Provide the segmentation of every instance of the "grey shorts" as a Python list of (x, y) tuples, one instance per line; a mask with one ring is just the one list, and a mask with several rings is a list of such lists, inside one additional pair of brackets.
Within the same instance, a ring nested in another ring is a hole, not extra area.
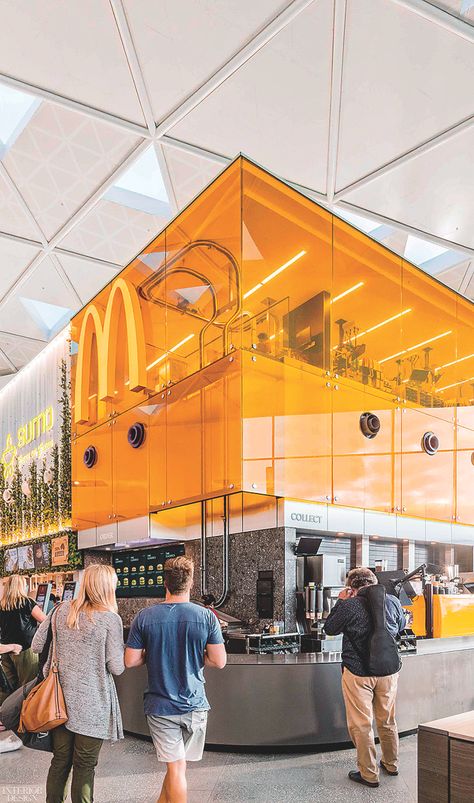
[(188, 761), (198, 761), (202, 758), (205, 742), (208, 712), (207, 710), (196, 710), (182, 715), (170, 716), (160, 716), (146, 715), (151, 735), (159, 760), (169, 763), (184, 759)]

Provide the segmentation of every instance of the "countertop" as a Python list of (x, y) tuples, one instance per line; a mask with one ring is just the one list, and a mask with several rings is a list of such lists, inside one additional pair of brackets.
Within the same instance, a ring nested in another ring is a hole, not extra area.
[(474, 711), (470, 711), (465, 713), (423, 723), (420, 727), (427, 730), (441, 732), (450, 737), (466, 741), (474, 741)]

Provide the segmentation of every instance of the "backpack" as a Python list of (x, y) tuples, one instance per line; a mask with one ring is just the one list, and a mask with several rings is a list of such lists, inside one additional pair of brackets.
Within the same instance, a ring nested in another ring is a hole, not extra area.
[(368, 676), (384, 677), (400, 672), (401, 662), (395, 638), (391, 634), (387, 629), (386, 616), (386, 590), (381, 584), (363, 587), (363, 595), (359, 592), (358, 596), (363, 602), (371, 616), (373, 628), (367, 643), (368, 651), (364, 655), (351, 638), (350, 640), (366, 671)]

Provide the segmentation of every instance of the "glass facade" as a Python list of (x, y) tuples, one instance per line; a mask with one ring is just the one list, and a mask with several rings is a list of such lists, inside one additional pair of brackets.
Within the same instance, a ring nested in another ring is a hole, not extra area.
[[(238, 492), (329, 503), (474, 525), (474, 505), (470, 491), (474, 474), (474, 305), (244, 158), (237, 159), (73, 320), (73, 401), (73, 511), (76, 527), (137, 516), (172, 506)], [(373, 438), (362, 433), (366, 412), (377, 415), (379, 428)], [(146, 437), (137, 448), (130, 444), (130, 428), (141, 423)], [(96, 462), (88, 469), (83, 458), (87, 446), (96, 447)]]

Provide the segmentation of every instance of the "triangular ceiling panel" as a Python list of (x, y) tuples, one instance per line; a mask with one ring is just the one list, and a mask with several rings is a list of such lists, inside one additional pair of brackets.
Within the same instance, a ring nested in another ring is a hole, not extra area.
[(61, 252), (57, 256), (60, 264), (81, 300), (84, 305), (117, 275), (119, 268), (110, 267), (97, 262), (69, 255)]
[(465, 88), (474, 86), (474, 62), (471, 42), (451, 31), (448, 25), (435, 25), (422, 15), (408, 9), (407, 4), (381, 0), (348, 0), (347, 9), (337, 175), (337, 189), (341, 189), (471, 115), (473, 111), (473, 94)]
[(59, 0), (46, 0), (36, 3), (8, 2), (2, 4), (0, 34), (0, 72), (20, 79), (33, 86), (38, 86), (135, 122), (144, 124), (143, 116), (110, 4), (101, 0), (84, 0), (64, 3)]
[(181, 210), (185, 206), (207, 186), (225, 166), (220, 162), (214, 161), (210, 158), (202, 157), (194, 153), (163, 144), (162, 149), (178, 206)]
[[(28, 244), (2, 237), (0, 237), (0, 300), (5, 293), (11, 289), (13, 285), (39, 252), (37, 247)], [(0, 323), (0, 330), (2, 328)]]
[(327, 154), (331, 75), (333, 10), (331, 2), (317, 2), (310, 5), (231, 76), (170, 130), (171, 136), (230, 157), (242, 152), (276, 173), (318, 191), (326, 191), (326, 159), (321, 159), (319, 154)]
[[(213, 0), (202, 0), (198, 3), (191, 3), (186, 0), (162, 0), (158, 3), (153, 0), (125, 0), (124, 5), (157, 122), (164, 117), (197, 89), (211, 75), (229, 60), (230, 56), (244, 46), (255, 34), (289, 5), (288, 0), (229, 0), (220, 3)], [(201, 29), (205, 19), (205, 30)]]
[(131, 151), (138, 140), (134, 137), (105, 122), (88, 118), (76, 112), (44, 102), (4, 158), (5, 165), (46, 236), (52, 237)]

